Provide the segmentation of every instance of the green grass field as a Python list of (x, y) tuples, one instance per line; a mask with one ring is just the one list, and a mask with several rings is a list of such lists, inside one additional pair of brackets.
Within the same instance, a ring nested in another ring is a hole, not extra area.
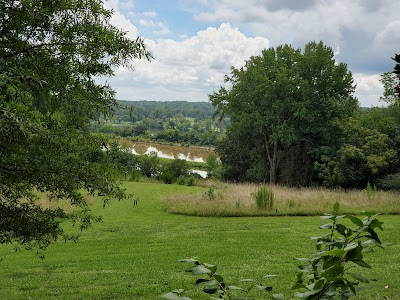
[[(153, 183), (126, 183), (127, 189), (139, 199), (139, 205), (135, 207), (131, 201), (112, 202), (104, 209), (100, 201), (92, 206), (93, 213), (103, 215), (103, 222), (82, 233), (77, 243), (60, 241), (50, 246), (45, 252), (45, 259), (41, 260), (31, 251), (14, 251), (12, 246), (0, 246), (0, 299), (161, 299), (160, 295), (177, 288), (185, 288), (192, 299), (209, 299), (193, 286), (196, 277), (182, 271), (189, 266), (177, 261), (183, 257), (198, 256), (204, 261), (217, 264), (220, 272), (229, 284), (238, 284), (241, 278), (260, 278), (266, 274), (278, 274), (278, 278), (271, 281), (275, 292), (282, 292), (288, 297), (294, 293), (290, 290), (297, 272), (297, 261), (293, 258), (310, 256), (315, 247), (309, 236), (321, 234), (319, 217), (315, 216), (309, 217), (256, 217), (226, 218), (198, 217), (168, 214), (161, 209), (161, 198), (165, 196), (171, 197), (175, 194), (206, 193), (207, 188), (179, 186)], [(400, 299), (400, 234), (400, 216), (381, 216), (385, 231), (379, 233), (383, 241), (396, 244), (371, 254), (367, 254), (365, 259), (373, 269), (360, 272), (369, 278), (378, 278), (368, 290), (360, 292), (358, 299)], [(255, 297), (262, 299), (261, 295), (256, 292)]]

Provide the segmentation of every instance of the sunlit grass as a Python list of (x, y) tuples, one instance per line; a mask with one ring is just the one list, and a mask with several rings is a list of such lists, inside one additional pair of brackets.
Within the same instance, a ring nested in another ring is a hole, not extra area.
[[(167, 196), (171, 199), (180, 195), (205, 195), (209, 190), (209, 184), (216, 186), (215, 194), (227, 192), (227, 188), (217, 183), (202, 182), (205, 187), (191, 187), (150, 183), (127, 183), (123, 186), (139, 200), (138, 206), (129, 200), (111, 201), (104, 209), (101, 199), (95, 199), (91, 208), (93, 213), (103, 217), (103, 221), (87, 231), (80, 232), (81, 236), (77, 243), (58, 241), (45, 252), (45, 259), (41, 260), (32, 252), (22, 250), (15, 252), (11, 245), (0, 246), (0, 299), (141, 299), (145, 300), (160, 299), (160, 295), (178, 288), (186, 289), (191, 299), (210, 299), (193, 285), (196, 277), (183, 271), (189, 266), (178, 262), (181, 258), (196, 256), (207, 262), (214, 263), (229, 284), (239, 284), (242, 277), (259, 279), (266, 274), (280, 275), (271, 282), (275, 292), (282, 292), (289, 298), (294, 293), (290, 289), (294, 282), (297, 271), (296, 257), (308, 257), (315, 249), (311, 236), (324, 234), (318, 227), (321, 223), (318, 216), (302, 217), (256, 217), (224, 218), (187, 216), (170, 214), (162, 211), (160, 198)], [(369, 278), (377, 278), (378, 282), (372, 282), (371, 289), (360, 293), (358, 300), (399, 299), (400, 289), (398, 282), (398, 262), (400, 258), (399, 216), (383, 216), (378, 218), (385, 222), (383, 232), (378, 232), (383, 242), (393, 242), (394, 246), (365, 255), (365, 259), (373, 268), (360, 272)], [(68, 231), (79, 232), (79, 230), (65, 223)], [(265, 299), (255, 290), (254, 298)]]

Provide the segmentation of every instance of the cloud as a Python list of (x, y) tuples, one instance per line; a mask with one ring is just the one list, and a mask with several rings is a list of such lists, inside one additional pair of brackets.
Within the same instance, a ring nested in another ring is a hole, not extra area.
[(269, 46), (269, 42), (266, 38), (257, 37), (253, 38), (247, 37), (236, 28), (232, 27), (228, 24), (221, 24), (219, 28), (210, 27), (203, 31), (199, 31), (196, 35), (181, 41), (175, 41), (170, 39), (146, 40), (148, 48), (154, 54), (155, 60), (150, 63), (143, 61), (134, 61), (135, 69), (133, 73), (127, 69), (123, 68), (116, 70), (116, 77), (110, 81), (117, 91), (117, 98), (131, 100), (145, 99), (150, 100), (175, 100), (204, 101), (208, 100), (208, 95), (224, 83), (224, 75), (229, 74), (231, 66), (240, 67), (250, 56), (259, 54), (261, 50)]
[(378, 102), (379, 98), (383, 95), (384, 90), (383, 85), (380, 81), (381, 75), (376, 74), (370, 75), (359, 73), (353, 74), (354, 81), (357, 85), (355, 96), (356, 96), (363, 107), (382, 106), (387, 106), (387, 104), (383, 102)]
[(142, 16), (149, 18), (154, 18), (158, 16), (158, 14), (156, 12), (152, 11), (149, 11), (141, 13)]
[(155, 34), (160, 35), (167, 35), (171, 33), (171, 32), (166, 24), (162, 22), (152, 20), (140, 19), (139, 21), (139, 25), (143, 27), (153, 28), (157, 28), (158, 29), (154, 31)]
[(118, 0), (109, 0), (104, 2), (104, 7), (109, 10), (113, 10), (113, 14), (110, 21), (113, 25), (121, 29), (126, 32), (127, 32), (127, 36), (132, 39), (135, 39), (138, 35), (139, 32), (136, 26), (124, 15), (120, 12), (120, 6), (123, 8), (132, 8), (133, 10), (134, 5), (133, 1), (121, 2)]

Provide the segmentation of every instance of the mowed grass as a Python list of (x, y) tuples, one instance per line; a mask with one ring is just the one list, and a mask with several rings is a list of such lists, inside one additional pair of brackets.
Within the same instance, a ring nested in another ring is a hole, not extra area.
[[(101, 201), (94, 202), (92, 209), (95, 214), (102, 215), (104, 221), (83, 232), (77, 243), (59, 241), (48, 248), (42, 261), (32, 252), (23, 250), (15, 252), (12, 246), (0, 246), (0, 299), (161, 299), (160, 295), (177, 288), (185, 288), (192, 299), (209, 299), (194, 286), (195, 277), (183, 271), (188, 265), (177, 262), (181, 258), (196, 256), (207, 262), (217, 264), (220, 272), (229, 284), (239, 284), (241, 278), (260, 278), (267, 273), (280, 275), (271, 281), (275, 292), (282, 292), (289, 298), (293, 293), (290, 289), (294, 282), (297, 271), (296, 257), (308, 257), (314, 250), (314, 243), (310, 240), (311, 236), (320, 235), (324, 232), (318, 229), (320, 222), (318, 216), (304, 217), (256, 217), (224, 218), (189, 216), (169, 214), (162, 210), (161, 198), (174, 196), (207, 193), (209, 188), (191, 187), (150, 183), (125, 183), (127, 189), (139, 199), (139, 205), (135, 207), (131, 201), (116, 201), (103, 208)], [(359, 270), (369, 278), (377, 278), (369, 290), (362, 291), (357, 299), (400, 299), (400, 239), (399, 234), (400, 216), (381, 216), (385, 231), (379, 233), (383, 241), (396, 244), (366, 256), (366, 261), (372, 265), (372, 270)], [(254, 296), (259, 299), (264, 298), (256, 291)]]

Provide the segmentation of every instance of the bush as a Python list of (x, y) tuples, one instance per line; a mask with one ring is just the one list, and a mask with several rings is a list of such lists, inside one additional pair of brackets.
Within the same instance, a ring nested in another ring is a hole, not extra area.
[(274, 199), (274, 195), (273, 190), (265, 186), (260, 186), (254, 196), (255, 198), (256, 204), (259, 209), (264, 209), (271, 210), (273, 206)]
[(389, 175), (382, 179), (377, 182), (378, 187), (382, 189), (389, 190), (400, 190), (400, 173), (396, 173), (398, 174), (393, 174)]
[(160, 179), (160, 180), (166, 184), (171, 184), (173, 183), (175, 179), (173, 175), (171, 173), (165, 172), (161, 174)]
[(176, 183), (180, 185), (193, 186), (194, 186), (196, 181), (194, 177), (192, 176), (185, 176), (181, 175), (176, 179)]
[(129, 176), (128, 180), (134, 182), (140, 182), (142, 175), (140, 171), (136, 170), (132, 170), (129, 174)]

